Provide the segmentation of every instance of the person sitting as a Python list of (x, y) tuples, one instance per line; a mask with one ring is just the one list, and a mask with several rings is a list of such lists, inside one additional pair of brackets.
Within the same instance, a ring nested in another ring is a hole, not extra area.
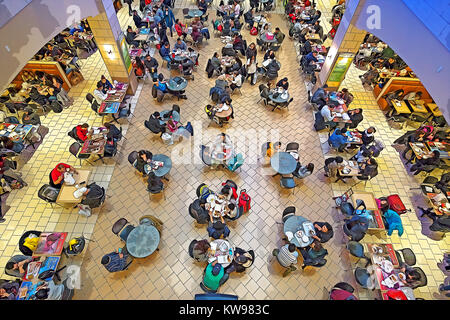
[(20, 141), (15, 141), (8, 137), (4, 136), (3, 136), (1, 137), (0, 138), (0, 148), (11, 150), (15, 152), (15, 153), (19, 153), (25, 148), (24, 144)]
[(346, 133), (346, 129), (345, 128), (341, 129), (338, 128), (334, 130), (334, 131), (330, 136), (328, 141), (330, 145), (338, 150), (338, 152), (343, 152), (348, 140)]
[(159, 112), (154, 112), (149, 118), (149, 120), (145, 122), (145, 126), (154, 133), (161, 133), (161, 135), (166, 132), (166, 128), (165, 125), (160, 123), (161, 118)]
[(275, 54), (273, 50), (269, 49), (265, 52), (263, 59), (263, 61), (265, 61), (269, 59), (273, 60), (274, 58), (275, 60)]
[(359, 166), (359, 174), (363, 175), (362, 176), (358, 176), (358, 179), (362, 180), (366, 180), (370, 178), (372, 178), (378, 174), (378, 164), (374, 158), (369, 158)]
[(226, 226), (222, 216), (220, 217), (220, 221), (213, 222), (213, 218), (210, 210), (210, 223), (208, 227), (207, 228), (208, 234), (211, 238), (216, 239), (220, 239), (223, 235), (223, 238), (227, 238), (229, 236), (230, 232), (229, 228)]
[(413, 268), (409, 266), (405, 263), (400, 264), (400, 271), (404, 273), (407, 277), (404, 279), (400, 279), (401, 282), (405, 285), (409, 287), (413, 287), (413, 288), (421, 284), (421, 280), (420, 282), (421, 277), (420, 273)]
[(306, 73), (313, 73), (316, 68), (316, 63), (318, 63), (318, 59), (317, 57), (318, 53), (315, 51), (313, 51), (304, 56), (304, 69)]
[(361, 138), (364, 145), (366, 146), (373, 142), (374, 140), (374, 134), (376, 131), (377, 130), (373, 127), (369, 127), (369, 128), (363, 131), (358, 131), (362, 136), (362, 138)]
[(312, 237), (322, 243), (325, 243), (330, 240), (333, 236), (334, 234), (332, 226), (327, 222), (314, 222), (313, 226), (314, 224), (315, 235)]
[(405, 95), (402, 100), (407, 101), (414, 101), (421, 100), (422, 96), (423, 93), (421, 91), (417, 92), (414, 92), (414, 91)]
[(184, 41), (186, 37), (187, 36), (186, 29), (186, 25), (182, 24), (179, 20), (180, 19), (176, 19), (174, 27), (176, 31), (178, 36), (183, 38)]
[(281, 149), (281, 142), (277, 142), (273, 143), (271, 142), (267, 142), (266, 147), (266, 151), (265, 155), (270, 158), (277, 152), (279, 152)]
[(297, 264), (298, 254), (297, 250), (295, 245), (291, 243), (284, 245), (278, 249), (273, 250), (273, 255), (276, 256), (278, 261), (282, 267), (286, 268), (288, 269), (284, 272), (283, 277), (287, 276), (290, 272), (295, 271), (296, 269), (295, 265)]
[(151, 192), (152, 193), (158, 193), (162, 191), (164, 187), (163, 183), (160, 177), (157, 177), (155, 173), (154, 172), (150, 172), (148, 175), (148, 178), (147, 183), (148, 181), (147, 191)]
[(162, 59), (168, 62), (171, 62), (172, 60), (171, 56), (170, 55), (170, 46), (169, 42), (165, 42), (163, 46), (162, 48), (161, 46), (160, 52)]
[(117, 272), (125, 270), (128, 266), (129, 265), (128, 261), (129, 255), (125, 247), (124, 249), (120, 248), (117, 251), (104, 255), (101, 260), (101, 263), (109, 273)]
[(107, 138), (110, 142), (111, 140), (116, 142), (121, 139), (122, 135), (121, 131), (113, 124), (108, 122), (106, 123), (104, 123), (104, 127), (108, 130), (107, 134)]
[(161, 72), (158, 76), (158, 82), (153, 85), (159, 90), (164, 93), (166, 93), (168, 92), (167, 83), (162, 73)]
[(136, 77), (145, 79), (146, 70), (144, 65), (140, 57), (135, 57), (134, 61), (132, 65), (134, 69), (134, 74), (135, 72)]
[(203, 239), (205, 240), (196, 241), (192, 251), (193, 257), (196, 261), (200, 262), (204, 262), (208, 261), (210, 248), (211, 247), (209, 242), (207, 241), (209, 240)]
[(278, 77), (278, 71), (280, 70), (280, 66), (275, 59), (272, 59), (268, 66), (267, 67), (267, 77), (270, 79), (274, 79)]
[(145, 150), (140, 150), (138, 153), (138, 157), (136, 162), (136, 166), (135, 166), (138, 171), (142, 173), (145, 173), (144, 166), (152, 161), (153, 154), (149, 151)]
[(284, 90), (288, 90), (289, 86), (288, 78), (286, 77), (282, 79), (277, 82), (276, 87), (280, 87), (284, 89)]
[(6, 282), (0, 285), (0, 300), (16, 300), (18, 296), (19, 292), (20, 282), (18, 281), (13, 281), (11, 282)]
[(56, 285), (53, 280), (51, 280), (39, 285), (36, 289), (35, 298), (38, 300), (61, 300), (65, 288), (63, 283)]
[(348, 115), (351, 121), (351, 124), (346, 124), (346, 127), (351, 129), (355, 129), (363, 119), (362, 110), (361, 108), (356, 108), (358, 109), (354, 109), (347, 111), (347, 115)]
[(316, 90), (311, 99), (311, 102), (316, 104), (320, 107), (319, 108), (327, 104), (328, 96), (327, 91), (326, 93), (326, 88), (328, 88), (328, 85), (326, 84)]
[(191, 36), (194, 42), (199, 42), (199, 41), (202, 36), (202, 34), (197, 27), (193, 27), (192, 31)]
[(203, 277), (202, 284), (205, 288), (205, 289), (209, 291), (216, 292), (219, 288), (222, 285), (229, 279), (229, 275), (225, 273), (224, 269), (220, 263), (215, 260), (207, 266), (204, 272)]
[(83, 141), (83, 142), (87, 140), (91, 132), (89, 130), (89, 125), (86, 123), (85, 123), (81, 125), (78, 125), (74, 128), (76, 128), (76, 135), (79, 140)]
[(33, 111), (33, 109), (29, 108), (25, 110), (25, 112), (22, 117), (22, 123), (24, 124), (28, 124), (37, 126), (41, 124), (40, 118), (38, 114)]
[(187, 46), (185, 42), (180, 38), (177, 38), (177, 40), (174, 46), (174, 50), (176, 51), (178, 50), (185, 51), (187, 50)]
[(278, 44), (281, 44), (283, 41), (285, 37), (285, 34), (281, 32), (281, 30), (277, 27), (276, 26), (274, 34), (275, 38), (276, 39)]
[(394, 230), (398, 230), (398, 236), (401, 237), (404, 231), (401, 219), (399, 215), (394, 211), (390, 209), (387, 210), (387, 211), (383, 213), (383, 217), (385, 222), (385, 227), (387, 231), (387, 236), (391, 236)]
[(151, 76), (153, 80), (153, 82), (156, 82), (158, 77), (158, 66), (159, 66), (158, 62), (155, 58), (150, 56), (151, 55), (146, 55), (144, 62), (144, 64)]
[(232, 82), (230, 85), (230, 88), (232, 91), (236, 89), (236, 88), (240, 88), (242, 85), (242, 76), (239, 72), (235, 71), (234, 74)]
[(333, 114), (332, 115), (333, 107), (333, 106), (327, 104), (323, 106), (322, 107), (320, 111), (321, 114), (324, 119), (325, 123), (332, 128), (336, 126), (336, 125), (333, 120), (337, 116)]
[(136, 40), (134, 40), (137, 36), (136, 32), (133, 31), (131, 26), (128, 26), (126, 36), (126, 42), (130, 45), (134, 46), (135, 47), (139, 47), (139, 42)]
[(108, 96), (108, 94), (103, 92), (103, 87), (99, 82), (97, 85), (97, 89), (94, 90), (93, 94), (98, 104), (101, 105), (101, 104)]
[(225, 273), (229, 274), (233, 272), (241, 273), (243, 272), (253, 264), (253, 257), (251, 253), (244, 250), (238, 247), (236, 247), (234, 251), (234, 256), (233, 260), (230, 265), (228, 265), (225, 269)]
[(233, 49), (240, 52), (244, 57), (245, 55), (245, 48), (244, 43), (242, 39), (242, 36), (237, 33), (236, 33), (234, 37), (233, 44)]
[(410, 171), (410, 172), (414, 172), (414, 176), (425, 170), (429, 171), (433, 168), (437, 168), (440, 164), (440, 153), (438, 150), (434, 150), (431, 157), (417, 159), (415, 164), (411, 166)]
[[(415, 157), (414, 153), (412, 150), (410, 143), (423, 142), (427, 141), (426, 136), (426, 132), (420, 128), (414, 132), (408, 136), (407, 135), (405, 146), (406, 147), (402, 153), (401, 156), (406, 160), (407, 160), (406, 164), (410, 163)], [(411, 156), (408, 160), (407, 155), (407, 154), (410, 150), (411, 152)]]
[(307, 166), (303, 166), (299, 163), (301, 162), (297, 162), (297, 166), (294, 172), (292, 173), (294, 177), (301, 179), (302, 179), (312, 174), (314, 170), (314, 165), (313, 163), (309, 163)]
[(363, 239), (368, 229), (369, 221), (366, 216), (360, 215), (353, 215), (351, 218), (346, 220), (344, 227), (344, 233), (348, 236), (349, 236), (352, 241), (356, 241), (358, 242)]
[(314, 266), (315, 264), (320, 263), (319, 261), (326, 255), (328, 254), (327, 250), (323, 248), (319, 240), (314, 240), (309, 247), (305, 248), (300, 248), (300, 252), (304, 258), (302, 268), (303, 270), (306, 266), (310, 265)]
[(12, 257), (10, 261), (6, 264), (5, 268), (8, 274), (19, 278), (23, 278), (27, 272), (27, 269), (28, 265), (32, 260), (32, 258), (28, 256), (19, 256), (21, 255)]
[(334, 177), (336, 176), (337, 170), (337, 169), (343, 161), (344, 160), (342, 157), (338, 156), (336, 157), (331, 157), (326, 159), (325, 162), (324, 170), (325, 172), (324, 176), (333, 178)]
[(213, 66), (214, 70), (218, 70), (216, 71), (221, 72), (222, 68), (221, 66), (221, 62), (219, 58), (218, 59), (218, 54), (216, 51), (213, 55), (213, 57), (211, 59), (211, 65)]
[(345, 103), (348, 108), (349, 106), (353, 100), (354, 96), (349, 92), (347, 88), (343, 88), (339, 93), (338, 91), (338, 97), (339, 97), (344, 100)]
[(50, 175), (50, 179), (49, 183), (51, 187), (59, 189), (61, 188), (64, 181), (64, 173), (68, 171), (69, 172), (75, 174), (79, 173), (78, 172), (75, 168), (71, 166), (64, 163), (60, 163), (51, 171)]
[(248, 25), (253, 26), (253, 13), (252, 9), (248, 10), (243, 16), (244, 16), (244, 20)]
[(143, 22), (141, 18), (136, 10), (133, 10), (133, 20), (136, 26), (136, 28), (140, 28), (142, 27), (146, 28), (148, 27), (148, 23), (147, 22)]
[(98, 89), (100, 84), (101, 86), (101, 91), (105, 94), (106, 94), (108, 90), (112, 90), (114, 88), (110, 81), (106, 79), (107, 78), (103, 75), (102, 74), (100, 81), (97, 82), (97, 87)]

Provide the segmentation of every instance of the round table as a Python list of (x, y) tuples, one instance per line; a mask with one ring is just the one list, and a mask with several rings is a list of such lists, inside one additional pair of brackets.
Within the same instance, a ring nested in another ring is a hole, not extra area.
[[(173, 91), (180, 91), (184, 90), (187, 86), (187, 82), (188, 83), (186, 79), (182, 77), (175, 77), (175, 78), (171, 78), (167, 83), (168, 90), (169, 89)], [(179, 84), (178, 85), (175, 81), (176, 78), (179, 78), (183, 79), (183, 82)]]
[(145, 173), (147, 174), (152, 171), (154, 172), (157, 177), (163, 177), (169, 173), (172, 167), (172, 163), (171, 159), (167, 156), (162, 154), (157, 154), (153, 155), (152, 160), (155, 161), (163, 162), (165, 164), (161, 167), (160, 167), (156, 170), (149, 170), (150, 166), (145, 164), (144, 169)]
[[(215, 248), (219, 248), (222, 243), (226, 243), (229, 249), (227, 253), (231, 260), (232, 262), (234, 255), (234, 250), (232, 246), (228, 241), (222, 239), (218, 239), (211, 242), (211, 244), (216, 242), (217, 247)], [(224, 262), (226, 263), (221, 263), (222, 267), (225, 268), (230, 265), (231, 262)], [(230, 250), (231, 248), (231, 252)], [(211, 255), (210, 257), (212, 257)]]
[(201, 10), (197, 9), (190, 9), (188, 13), (188, 16), (193, 18), (195, 17), (199, 17), (203, 15), (203, 12)]
[(176, 54), (176, 52), (174, 57), (173, 54), (175, 52), (172, 52), (173, 60), (177, 61), (178, 62), (182, 62), (188, 59), (189, 59), (189, 57), (183, 54), (184, 53), (180, 54)]
[(266, 43), (276, 43), (277, 41), (276, 36), (275, 38), (275, 33), (273, 39), (269, 40), (268, 38), (267, 40), (267, 35), (265, 32), (262, 36), (261, 34), (260, 40), (261, 40)]
[(148, 256), (152, 254), (157, 248), (159, 244), (160, 240), (160, 235), (158, 230), (154, 226), (147, 224), (141, 224), (132, 230), (128, 236), (126, 243), (127, 250), (130, 255), (136, 258), (143, 258)]
[(279, 174), (285, 175), (290, 174), (295, 171), (297, 165), (297, 161), (296, 160), (290, 153), (284, 152), (276, 152), (271, 158), (271, 167)]
[(282, 94), (280, 94), (275, 98), (273, 97), (274, 93), (273, 92), (269, 94), (269, 99), (273, 101), (274, 103), (279, 104), (284, 103), (288, 101), (290, 97), (289, 93), (287, 91), (287, 96), (286, 98), (282, 98)]
[(306, 243), (302, 241), (300, 243), (296, 236), (295, 238), (295, 234), (295, 233), (301, 229), (304, 233), (303, 227), (303, 223), (306, 222), (310, 222), (309, 220), (301, 216), (299, 216), (295, 215), (288, 218), (284, 224), (283, 231), (286, 236), (287, 231), (288, 232), (293, 232), (294, 236), (290, 241), (290, 242), (298, 247), (306, 247), (310, 245), (313, 241), (314, 239), (308, 235), (309, 241)]
[(224, 110), (220, 112), (217, 112), (215, 115), (216, 117), (221, 118), (226, 118), (230, 117), (233, 111), (232, 107), (230, 105), (228, 109), (229, 110)]
[[(167, 122), (170, 118), (164, 118), (164, 114), (165, 115), (171, 111), (173, 110), (164, 110), (160, 112), (161, 120), (159, 120), (161, 125)], [(179, 122), (180, 120), (180, 115), (177, 111), (173, 111), (172, 114), (172, 119), (175, 121)]]

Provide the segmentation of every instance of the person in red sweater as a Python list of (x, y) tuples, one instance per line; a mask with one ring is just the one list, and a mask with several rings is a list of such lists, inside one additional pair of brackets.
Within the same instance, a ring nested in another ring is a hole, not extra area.
[(55, 188), (59, 189), (61, 188), (64, 181), (64, 172), (66, 172), (69, 168), (69, 172), (76, 173), (74, 174), (78, 173), (76, 169), (69, 165), (62, 163), (60, 163), (51, 171), (50, 176), (50, 185)]
[(88, 139), (89, 131), (89, 125), (86, 123), (84, 123), (84, 124), (76, 126), (76, 134), (78, 138), (82, 141), (84, 141)]

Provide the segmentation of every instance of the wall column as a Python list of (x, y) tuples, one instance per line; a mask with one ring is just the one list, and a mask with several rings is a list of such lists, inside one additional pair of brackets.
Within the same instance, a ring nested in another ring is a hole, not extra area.
[(365, 1), (363, 0), (354, 0), (352, 1), (348, 1), (348, 5), (340, 24), (321, 71), (319, 74), (317, 84), (321, 86), (327, 83), (331, 90), (337, 90), (342, 82), (349, 67), (353, 60), (354, 55), (358, 52), (360, 46), (363, 41), (367, 31), (358, 29), (354, 25), (359, 16), (359, 12)]
[(112, 1), (102, 0), (104, 11), (96, 16), (88, 18), (88, 22), (91, 28), (101, 55), (112, 79), (121, 82), (129, 83), (128, 93), (132, 94), (136, 93), (138, 82), (131, 65), (131, 60), (128, 53), (128, 46), (125, 41)]

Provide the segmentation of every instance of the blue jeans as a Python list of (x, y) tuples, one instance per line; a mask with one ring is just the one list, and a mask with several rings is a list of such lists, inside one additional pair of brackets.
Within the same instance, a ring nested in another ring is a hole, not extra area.
[(170, 56), (164, 56), (163, 59), (168, 62), (171, 62), (172, 58), (171, 60)]

